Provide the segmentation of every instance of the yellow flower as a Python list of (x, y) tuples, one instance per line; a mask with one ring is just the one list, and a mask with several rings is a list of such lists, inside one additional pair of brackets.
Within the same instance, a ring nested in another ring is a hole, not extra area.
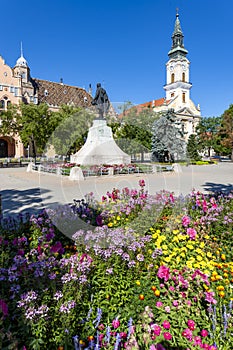
[(178, 244), (179, 240), (177, 236), (173, 238), (172, 241), (173, 242), (177, 242)]
[(221, 292), (220, 290), (219, 295), (222, 299), (225, 295), (226, 294), (222, 291)]
[(207, 257), (211, 258), (213, 256), (211, 252), (207, 252), (206, 256), (207, 254)]
[(210, 238), (208, 234), (207, 233), (204, 237), (205, 239), (209, 239)]
[(159, 290), (155, 290), (154, 295), (156, 296), (160, 296), (160, 291)]
[(193, 245), (189, 244), (187, 244), (186, 247), (191, 250), (194, 249)]
[(112, 227), (113, 225), (112, 221), (111, 223), (110, 221), (108, 224), (108, 227)]
[(116, 219), (119, 221), (121, 220), (121, 217), (118, 215)]
[(167, 257), (166, 257), (163, 259), (167, 262), (170, 262), (171, 261), (171, 257), (169, 256)]
[(179, 229), (178, 231), (177, 229), (172, 231), (174, 233), (172, 234), (176, 234), (175, 235), (179, 233)]
[(204, 248), (205, 247), (205, 243), (203, 242), (201, 242), (200, 245), (201, 248)]
[(138, 280), (135, 282), (137, 286), (141, 286), (139, 285), (141, 284), (139, 280)]
[(223, 291), (224, 290), (224, 286), (221, 285), (217, 287), (218, 292), (219, 291)]
[(196, 258), (198, 262), (199, 260), (199, 262), (203, 260), (202, 256), (200, 255), (199, 254)]
[(152, 254), (153, 251), (150, 249), (148, 251), (149, 254)]
[(157, 233), (153, 233), (155, 234), (152, 234), (152, 238), (155, 239), (158, 237)]
[(185, 257), (185, 253), (183, 251), (180, 255), (181, 257)]
[(157, 234), (160, 234), (161, 232), (158, 228), (156, 231)]

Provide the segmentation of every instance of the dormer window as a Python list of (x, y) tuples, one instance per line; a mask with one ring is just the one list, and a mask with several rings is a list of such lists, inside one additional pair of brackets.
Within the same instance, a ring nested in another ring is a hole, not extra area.
[(44, 96), (48, 96), (48, 90), (46, 88), (44, 91)]

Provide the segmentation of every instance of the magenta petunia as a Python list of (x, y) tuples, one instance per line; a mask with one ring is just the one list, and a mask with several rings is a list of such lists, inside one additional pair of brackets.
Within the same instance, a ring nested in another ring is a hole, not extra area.
[(171, 333), (167, 332), (164, 332), (163, 335), (164, 339), (167, 340), (171, 340), (172, 338), (172, 337)]
[(166, 319), (162, 324), (165, 329), (170, 329), (171, 325), (170, 324)]
[(169, 280), (170, 276), (170, 272), (169, 274), (170, 269), (167, 267), (163, 265), (159, 268), (157, 275), (159, 278), (164, 279), (165, 282)]

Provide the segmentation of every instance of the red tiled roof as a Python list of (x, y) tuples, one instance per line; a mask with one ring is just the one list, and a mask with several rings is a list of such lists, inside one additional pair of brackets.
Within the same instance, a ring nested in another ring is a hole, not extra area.
[(140, 104), (134, 106), (127, 110), (122, 114), (117, 117), (123, 117), (123, 114), (126, 115), (128, 114), (130, 110), (134, 109), (137, 113), (141, 112), (142, 110), (148, 108), (152, 108), (161, 106), (165, 105), (165, 106), (169, 104), (170, 102), (170, 100), (166, 100), (165, 98), (159, 98), (161, 99), (154, 100)]
[(38, 103), (46, 103), (50, 106), (60, 106), (63, 104), (78, 106), (83, 107), (91, 106), (92, 96), (82, 88), (66, 85), (62, 83), (57, 83), (39, 79), (33, 79), (35, 88), (38, 95)]

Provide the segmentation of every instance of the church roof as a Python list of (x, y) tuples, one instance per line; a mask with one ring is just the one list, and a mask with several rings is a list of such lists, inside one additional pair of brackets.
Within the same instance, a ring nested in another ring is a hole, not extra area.
[(134, 106), (130, 108), (123, 113), (118, 116), (120, 118), (121, 118), (126, 115), (130, 113), (129, 112), (133, 110), (137, 113), (139, 113), (148, 108), (154, 109), (152, 108), (156, 107), (167, 106), (170, 102), (170, 100), (166, 100), (166, 98), (159, 98), (161, 99), (154, 100), (140, 104)]
[(85, 89), (60, 83), (43, 80), (35, 78), (33, 80), (36, 91), (38, 95), (38, 103), (47, 103), (51, 108), (52, 106), (56, 107), (60, 106), (64, 104), (83, 107), (87, 107), (91, 106), (92, 97)]

